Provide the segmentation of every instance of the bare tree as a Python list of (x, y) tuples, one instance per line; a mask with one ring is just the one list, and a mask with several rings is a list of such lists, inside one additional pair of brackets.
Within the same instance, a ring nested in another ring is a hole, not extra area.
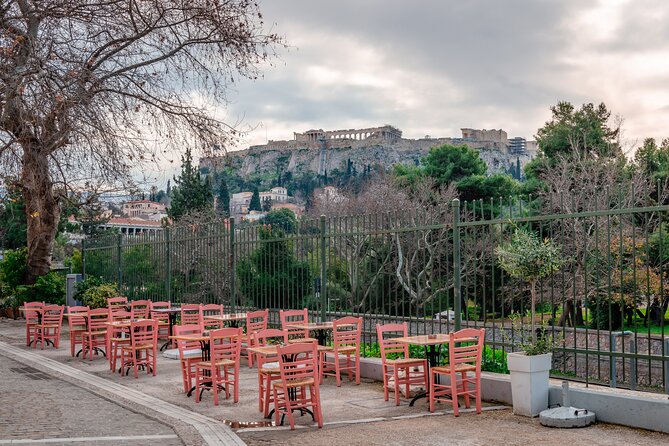
[(266, 31), (257, 4), (249, 0), (118, 0), (96, 1), (64, 0), (3, 0), (0, 7), (0, 162), (20, 176), (28, 219), (28, 280), (47, 272), (59, 217), (59, 202), (75, 177), (83, 181), (103, 178), (113, 181), (126, 177), (131, 166), (157, 160), (156, 146), (181, 147), (187, 144), (208, 147), (235, 136), (234, 125), (228, 126), (216, 113), (216, 107), (225, 103), (226, 88), (238, 76), (254, 79), (259, 75), (259, 64), (269, 58), (281, 38)]

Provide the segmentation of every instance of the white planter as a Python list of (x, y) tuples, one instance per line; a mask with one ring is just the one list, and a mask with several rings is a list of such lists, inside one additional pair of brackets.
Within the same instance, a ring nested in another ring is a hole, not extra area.
[(507, 360), (511, 378), (513, 408), (514, 414), (518, 415), (536, 417), (543, 410), (548, 409), (549, 385), (549, 374), (552, 363), (552, 353), (532, 356), (528, 356), (523, 352), (516, 352), (507, 354)]

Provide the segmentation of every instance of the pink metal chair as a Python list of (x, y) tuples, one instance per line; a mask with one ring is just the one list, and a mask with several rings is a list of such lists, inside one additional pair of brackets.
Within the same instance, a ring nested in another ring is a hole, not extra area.
[(102, 308), (98, 309), (89, 309), (87, 316), (87, 330), (82, 335), (82, 359), (84, 359), (87, 353), (89, 356), (89, 360), (92, 360), (94, 350), (96, 354), (100, 351), (101, 347), (107, 347), (107, 332), (108, 326), (107, 324), (110, 320), (110, 310), (107, 308)]
[(51, 341), (55, 348), (59, 348), (59, 344), (64, 308), (64, 306), (56, 305), (44, 305), (42, 308), (42, 313), (41, 322), (33, 327), (35, 331), (35, 346), (39, 341), (41, 344), (41, 348), (43, 351), (45, 341), (47, 342)]
[(68, 309), (68, 323), (70, 340), (71, 356), (74, 357), (77, 344), (82, 344), (83, 333), (86, 332), (86, 317), (90, 308), (87, 306), (70, 306)]
[[(425, 359), (411, 358), (409, 355), (409, 349), (408, 344), (393, 341), (392, 337), (388, 338), (383, 337), (386, 334), (391, 333), (405, 337), (409, 334), (406, 322), (401, 324), (387, 324), (383, 325), (377, 324), (377, 336), (380, 348), (382, 362), (384, 391), (384, 398), (387, 402), (389, 398), (389, 385), (392, 378), (396, 405), (400, 405), (400, 385), (404, 385), (406, 390), (405, 395), (409, 397), (411, 384), (422, 384), (426, 390), (428, 387), (427, 361)], [(396, 359), (388, 359), (389, 355), (400, 356)]]
[(268, 317), (268, 309), (262, 310), (247, 313), (246, 320), (246, 331), (242, 343), (242, 353), (247, 356), (249, 369), (253, 366), (253, 355), (246, 352), (246, 347), (254, 347), (254, 334), (261, 330), (267, 329)]
[[(108, 325), (107, 338), (108, 343), (107, 348), (107, 355), (108, 357), (110, 370), (115, 370), (117, 361), (120, 357), (121, 347), (130, 345), (131, 340), (130, 335), (130, 327), (125, 327), (110, 325)], [(110, 313), (110, 322), (129, 322), (132, 318), (132, 313), (128, 311), (124, 311), (118, 310), (118, 311)]]
[[(320, 357), (320, 364), (321, 378), (324, 376), (334, 376), (338, 387), (341, 385), (341, 373), (345, 371), (348, 375), (349, 381), (352, 381), (352, 376), (355, 372), (356, 384), (360, 384), (360, 348), (362, 324), (362, 317), (345, 317), (340, 319), (333, 321), (333, 347), (319, 347)], [(327, 355), (331, 356), (332, 360), (328, 362)], [(352, 360), (353, 355), (354, 363)]]
[[(274, 401), (273, 398), (271, 383), (281, 379), (278, 361), (278, 357), (268, 357), (257, 355), (259, 398), (259, 411), (263, 411), (266, 418), (269, 414), (269, 405)], [(276, 344), (287, 344), (289, 339), (286, 331), (275, 329), (266, 329), (257, 331), (254, 335), (254, 346), (265, 346), (271, 343)]]
[(180, 317), (181, 315), (180, 324), (183, 325), (203, 325), (202, 308), (202, 304), (184, 304), (181, 306), (181, 310)]
[[(180, 358), (182, 373), (182, 377), (185, 393), (189, 392), (193, 385), (193, 379), (195, 376), (195, 364), (202, 360), (201, 342), (197, 341), (176, 340)], [(202, 325), (179, 325), (174, 327), (174, 336), (187, 335), (202, 335), (203, 329)]]
[(214, 405), (218, 405), (219, 400), (218, 396), (219, 386), (224, 387), (227, 400), (230, 395), (230, 386), (234, 386), (233, 402), (237, 403), (239, 399), (239, 379), (241, 339), (243, 334), (241, 328), (224, 328), (210, 332), (210, 360), (198, 362), (196, 366), (196, 403), (200, 402), (203, 386), (207, 385), (213, 392)]
[(131, 302), (131, 307), (132, 319), (149, 319), (150, 315), (151, 301), (147, 300), (137, 300)]
[(157, 369), (157, 330), (158, 322), (150, 319), (131, 321), (130, 334), (131, 341), (129, 345), (122, 346), (121, 351), (121, 364), (120, 373), (125, 369), (127, 374), (132, 367), (136, 380), (138, 377), (138, 370), (140, 366), (146, 367), (147, 373), (151, 373), (156, 377)]
[(169, 328), (169, 313), (157, 312), (154, 310), (162, 310), (171, 308), (171, 303), (168, 301), (159, 301), (155, 302), (150, 302), (150, 318), (158, 321), (158, 339), (166, 339), (170, 335)]
[(127, 297), (121, 296), (116, 296), (118, 297), (108, 298), (107, 301), (108, 308), (110, 312), (121, 311), (127, 311), (128, 307), (128, 301)]
[(24, 308), (24, 315), (26, 322), (26, 345), (30, 346), (34, 341), (36, 345), (36, 340), (32, 338), (35, 333), (33, 328), (40, 323), (41, 314), (41, 310), (44, 305), (44, 302), (27, 302), (23, 304)]
[[(455, 416), (459, 416), (458, 397), (463, 395), (466, 409), (470, 407), (470, 396), (475, 398), (476, 413), (481, 414), (481, 367), (483, 346), (485, 338), (485, 329), (478, 329), (466, 328), (451, 334), (449, 340), (449, 365), (432, 367), (430, 373), (430, 379), (429, 404), (430, 412), (434, 412), (435, 402), (451, 402)], [(440, 374), (450, 377), (448, 384), (442, 384), (439, 378)]]
[(280, 310), (280, 318), (282, 329), (288, 332), (289, 339), (289, 343), (296, 342), (302, 342), (307, 343), (316, 342), (316, 339), (309, 337), (309, 331), (305, 328), (293, 328), (286, 326), (292, 324), (308, 324), (308, 310), (305, 308), (301, 310)]
[(297, 343), (277, 348), (280, 374), (280, 380), (273, 382), (273, 393), (275, 410), (274, 414), (276, 424), (280, 424), (280, 419), (283, 414), (288, 417), (291, 429), (295, 428), (295, 422), (292, 412), (297, 409), (311, 408), (319, 428), (323, 427), (323, 419), (321, 407), (318, 368), (317, 343)]
[(207, 320), (205, 316), (223, 316), (224, 312), (223, 304), (206, 304), (201, 306), (201, 310), (203, 321), (205, 331), (206, 330), (213, 330), (217, 329), (224, 328), (224, 323), (221, 321)]

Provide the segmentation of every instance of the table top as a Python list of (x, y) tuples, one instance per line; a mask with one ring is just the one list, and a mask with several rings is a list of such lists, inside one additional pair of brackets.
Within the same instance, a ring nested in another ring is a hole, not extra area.
[(245, 320), (248, 313), (231, 313), (233, 314), (215, 315), (208, 315), (210, 316), (205, 315), (203, 318), (206, 320), (220, 321), (225, 322), (239, 320)]
[(208, 332), (205, 332), (201, 334), (175, 335), (169, 336), (169, 338), (173, 340), (192, 341), (209, 341), (210, 337)]
[(181, 311), (181, 307), (171, 307), (169, 308), (162, 308), (150, 310), (152, 312), (169, 314), (170, 313), (180, 313)]
[(245, 350), (252, 353), (258, 354), (265, 357), (270, 356), (277, 356), (277, 348), (280, 346), (275, 344), (276, 345), (270, 345), (254, 347), (249, 347)]
[(130, 327), (132, 322), (135, 322), (143, 320), (150, 320), (148, 319), (135, 319), (134, 321), (132, 320), (120, 320), (108, 322), (105, 323), (106, 325), (114, 327), (118, 327), (125, 328)]
[[(325, 322), (320, 322), (298, 323), (290, 323), (286, 324), (286, 328), (300, 329), (315, 330), (327, 330), (325, 329), (333, 330), (333, 321), (327, 321)], [(343, 324), (339, 326), (353, 326), (353, 324)]]
[[(394, 341), (407, 344), (428, 346), (429, 345), (436, 345), (445, 344), (449, 343), (450, 338), (450, 334), (439, 333), (434, 335), (420, 335), (403, 337), (393, 338)], [(468, 342), (477, 342), (477, 338), (461, 338), (456, 341), (457, 343)], [(427, 337), (429, 336), (436, 336), (433, 338)]]

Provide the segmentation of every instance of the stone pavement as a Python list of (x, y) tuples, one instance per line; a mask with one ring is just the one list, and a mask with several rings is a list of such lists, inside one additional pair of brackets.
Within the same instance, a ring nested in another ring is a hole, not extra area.
[(3, 356), (0, 356), (0, 427), (0, 444), (66, 444), (89, 445), (115, 444), (138, 445), (159, 445), (164, 446), (183, 445), (183, 443), (171, 428), (166, 425), (139, 413), (131, 411), (69, 383)]

